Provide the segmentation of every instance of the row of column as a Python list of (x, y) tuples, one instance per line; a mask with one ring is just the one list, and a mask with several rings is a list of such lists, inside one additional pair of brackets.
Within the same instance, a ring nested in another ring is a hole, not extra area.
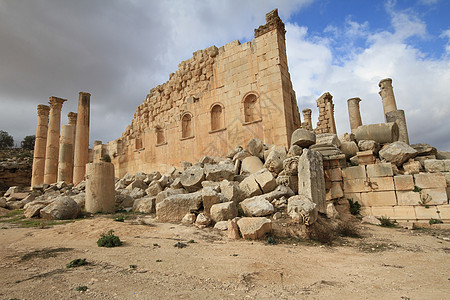
[[(405, 115), (404, 110), (398, 110), (397, 107), (393, 91), (392, 83), (392, 79), (388, 78), (380, 81), (379, 85), (380, 89), (379, 93), (382, 99), (383, 108), (386, 122), (394, 122), (398, 124), (399, 130), (399, 141), (409, 144), (409, 138), (407, 128)], [(351, 130), (355, 129), (362, 125), (359, 102), (362, 100), (359, 98), (352, 98), (347, 100), (348, 106), (349, 119)]]
[(68, 114), (69, 124), (64, 126), (60, 129), (62, 106), (66, 99), (55, 97), (49, 97), (49, 102), (50, 106), (44, 105), (38, 105), (37, 110), (38, 116), (34, 154), (31, 185), (51, 184), (60, 181), (77, 184), (84, 179), (86, 164), (88, 160), (89, 132), (90, 98), (90, 93), (79, 92), (78, 113), (71, 112)]

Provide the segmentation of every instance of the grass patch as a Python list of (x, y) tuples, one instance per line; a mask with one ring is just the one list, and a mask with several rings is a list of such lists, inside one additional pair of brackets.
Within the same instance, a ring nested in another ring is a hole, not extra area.
[(79, 259), (72, 260), (68, 265), (67, 263), (66, 268), (73, 268), (78, 267), (83, 265), (87, 265), (88, 263), (86, 262), (86, 258), (82, 259), (78, 258)]
[(380, 220), (381, 223), (380, 226), (385, 227), (396, 227), (397, 223), (395, 220), (392, 220), (388, 217), (382, 216), (377, 219)]
[(100, 238), (98, 239), (97, 244), (100, 247), (117, 247), (123, 244), (121, 242), (119, 237), (113, 234), (114, 230), (110, 230), (106, 233), (102, 233)]
[[(16, 216), (23, 213), (23, 210), (12, 210), (12, 211), (2, 216), (0, 216), (0, 219), (9, 218)], [(2, 222), (1, 219), (0, 222)]]
[(431, 225), (436, 224), (442, 224), (443, 222), (443, 221), (439, 219), (435, 219), (431, 218), (429, 221), (430, 226)]

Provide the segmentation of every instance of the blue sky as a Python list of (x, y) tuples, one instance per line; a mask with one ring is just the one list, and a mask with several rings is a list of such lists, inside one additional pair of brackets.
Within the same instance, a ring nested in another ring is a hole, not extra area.
[(193, 52), (214, 45), (219, 47), (237, 39), (243, 42), (253, 39), (253, 29), (265, 23), (265, 14), (276, 7), (287, 28), (286, 40), (289, 68), (300, 111), (306, 107), (313, 109), (313, 122), (318, 116), (315, 100), (324, 92), (330, 92), (334, 97), (336, 122), (339, 135), (349, 131), (347, 98), (361, 97), (361, 113), (364, 124), (384, 122), (378, 84), (382, 78), (392, 77), (398, 109), (405, 109), (411, 143), (426, 142), (442, 150), (450, 151), (450, 57), (450, 22), (447, 15), (450, 11), (450, 0), (379, 0), (375, 1), (321, 0), (168, 0), (164, 1), (126, 0), (0, 0), (0, 130), (6, 130), (19, 142), (24, 136), (34, 134), (37, 117), (36, 106), (47, 102), (50, 95), (69, 99), (63, 106), (63, 124), (67, 123), (67, 112), (76, 111), (78, 91), (91, 92), (91, 145), (94, 140), (109, 141), (118, 138), (130, 123), (136, 108), (145, 98), (150, 89), (168, 80), (168, 75), (177, 70), (179, 62), (191, 58)]

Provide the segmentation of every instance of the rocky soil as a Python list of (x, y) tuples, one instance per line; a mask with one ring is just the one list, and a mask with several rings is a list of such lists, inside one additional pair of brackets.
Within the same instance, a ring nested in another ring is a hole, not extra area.
[[(363, 238), (341, 237), (330, 246), (300, 239), (284, 239), (274, 236), (275, 245), (269, 244), (266, 239), (256, 241), (228, 240), (225, 233), (212, 228), (200, 229), (194, 226), (157, 222), (152, 216), (139, 215), (141, 222), (132, 221), (126, 218), (125, 222), (115, 222), (112, 215), (98, 215), (94, 217), (54, 226), (37, 226), (42, 228), (20, 228), (15, 222), (4, 222), (6, 218), (1, 218), (0, 241), (0, 299), (244, 299), (355, 299), (447, 299), (450, 292), (449, 256), (450, 252), (450, 231), (425, 229), (412, 231), (400, 228), (387, 228), (370, 225), (359, 225)], [(100, 235), (112, 229), (123, 242), (122, 246), (115, 248), (102, 248), (97, 246), (96, 242)], [(77, 258), (85, 258), (88, 264), (74, 268), (65, 266)], [(179, 242), (185, 244), (184, 248), (173, 247)], [(82, 287), (86, 287), (87, 291), (76, 291)]]

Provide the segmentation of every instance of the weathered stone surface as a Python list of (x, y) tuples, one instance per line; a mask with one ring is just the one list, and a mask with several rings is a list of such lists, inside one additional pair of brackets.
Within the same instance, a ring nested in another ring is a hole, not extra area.
[(17, 186), (11, 186), (11, 188), (10, 186), (6, 192), (5, 191), (4, 197), (8, 197), (12, 194), (14, 193), (18, 193), (20, 192), (20, 188)]
[(183, 188), (183, 184), (182, 186), (180, 177), (176, 177), (178, 178), (175, 178), (173, 182), (171, 183), (170, 187), (174, 189), (178, 189)]
[(446, 172), (444, 160), (430, 159), (424, 161), (424, 165), (425, 171), (434, 173), (435, 172)]
[(386, 145), (380, 150), (379, 154), (381, 158), (398, 166), (400, 166), (409, 159), (413, 158), (417, 155), (417, 151), (405, 143), (397, 141)]
[(246, 147), (246, 150), (252, 155), (257, 157), (261, 159), (263, 159), (264, 155), (264, 146), (263, 142), (259, 139), (255, 138), (252, 138), (249, 142)]
[(262, 161), (258, 157), (254, 156), (249, 156), (242, 160), (241, 169), (241, 174), (246, 175), (252, 174), (255, 173), (264, 168), (264, 165)]
[(283, 169), (283, 162), (286, 158), (286, 151), (284, 147), (276, 146), (270, 151), (265, 162), (264, 167), (270, 171), (276, 174), (280, 173)]
[(143, 180), (137, 179), (139, 180), (135, 180), (130, 184), (126, 187), (126, 189), (133, 190), (135, 188), (139, 188), (143, 190), (147, 189), (147, 185), (145, 184)]
[(132, 210), (135, 212), (143, 213), (150, 214), (148, 213), (153, 213), (157, 210), (155, 210), (156, 197), (154, 196), (149, 196), (151, 197), (146, 197), (139, 199), (135, 201), (134, 202)]
[(317, 206), (309, 197), (302, 195), (297, 195), (289, 198), (288, 201), (287, 212), (290, 217), (294, 220), (300, 223), (308, 226), (312, 224), (317, 220), (318, 214)]
[(417, 156), (434, 155), (438, 154), (436, 148), (433, 147), (428, 144), (424, 143), (417, 143), (419, 144), (414, 144), (410, 145), (411, 147), (417, 151)]
[(305, 196), (310, 199), (317, 204), (317, 208), (319, 212), (326, 213), (325, 196), (325, 184), (323, 166), (323, 162), (321, 154), (315, 151), (307, 149), (304, 149), (302, 156), (300, 156), (298, 173), (299, 185), (298, 183), (299, 195)]
[(437, 151), (436, 156), (437, 159), (442, 159), (440, 160), (446, 159), (450, 159), (450, 151)]
[(234, 146), (236, 147), (232, 149), (226, 156), (228, 158), (233, 159), (236, 154), (244, 150), (241, 146), (237, 145), (239, 146)]
[(250, 175), (254, 177), (257, 183), (261, 189), (263, 193), (267, 193), (275, 189), (277, 185), (274, 177), (272, 173), (266, 169), (262, 169), (254, 174)]
[(339, 136), (339, 140), (342, 142), (348, 142), (355, 141), (355, 137), (353, 133), (345, 133)]
[(227, 228), (228, 232), (227, 235), (229, 239), (240, 239), (240, 235), (239, 230), (237, 223), (237, 221), (241, 218), (236, 217), (231, 220), (228, 220), (227, 223)]
[(358, 142), (358, 146), (361, 152), (362, 151), (366, 151), (370, 150), (374, 152), (373, 153), (377, 154), (379, 152), (380, 148), (380, 144), (377, 142), (373, 140), (361, 140), (359, 141)]
[(186, 224), (193, 224), (195, 222), (197, 217), (195, 213), (187, 213), (183, 218), (181, 221), (181, 223)]
[(236, 217), (238, 213), (236, 205), (233, 201), (228, 201), (230, 202), (226, 202), (212, 205), (211, 209), (210, 210), (211, 219), (215, 222), (225, 221), (230, 220)]
[(252, 216), (256, 217), (265, 216), (272, 214), (274, 212), (274, 208), (273, 205), (262, 196), (257, 196), (250, 198), (246, 199), (239, 204), (241, 208), (245, 215), (250, 217)]
[(159, 171), (154, 171), (152, 172), (148, 174), (147, 173), (147, 177), (145, 181), (147, 184), (155, 180), (159, 180), (162, 177)]
[(297, 145), (292, 145), (289, 150), (287, 154), (287, 158), (293, 157), (295, 156), (299, 156), (301, 155), (303, 151), (302, 147), (301, 147)]
[(380, 163), (378, 164), (368, 165), (366, 166), (367, 174), (368, 177), (382, 177), (393, 176), (393, 172), (391, 163)]
[(257, 217), (253, 218), (249, 217), (243, 217), (245, 218), (240, 218), (237, 222), (240, 231), (244, 239), (257, 239), (272, 231), (272, 224), (271, 220), (263, 217)]
[(331, 145), (339, 148), (341, 146), (341, 142), (336, 134), (328, 133), (322, 133), (316, 135), (316, 145)]
[(202, 202), (202, 195), (201, 191), (193, 193), (187, 194), (179, 194), (170, 196), (166, 198), (160, 202), (156, 204), (156, 215), (159, 221), (166, 222), (177, 222), (181, 221), (186, 214), (192, 211), (195, 211), (201, 208)]
[(158, 195), (156, 197), (156, 204), (162, 201), (166, 198), (173, 195), (182, 194), (186, 194), (187, 192), (184, 188), (180, 189), (174, 189), (170, 188), (158, 193)]
[(153, 181), (149, 184), (147, 189), (144, 191), (146, 192), (148, 196), (155, 196), (163, 190), (160, 183), (159, 182), (155, 180), (156, 181)]
[(221, 203), (221, 195), (214, 190), (214, 188), (210, 187), (204, 187), (201, 192), (202, 194), (202, 200), (204, 211), (205, 214), (209, 216), (210, 214), (210, 209), (214, 204)]
[(283, 162), (283, 167), (285, 174), (290, 176), (293, 175), (297, 175), (298, 173), (298, 168), (299, 156), (292, 156), (294, 157), (286, 158)]
[(124, 193), (118, 193), (117, 195), (116, 193), (116, 198), (115, 202), (116, 206), (120, 207), (121, 208), (126, 208), (131, 207), (134, 205), (135, 199), (128, 194)]
[(169, 175), (165, 174), (163, 175), (162, 175), (160, 179), (157, 180), (163, 189), (170, 185), (172, 183), (172, 179)]
[(296, 175), (288, 176), (290, 175), (281, 175), (281, 174), (277, 177), (276, 181), (277, 185), (281, 186), (280, 185), (288, 187), (295, 193), (298, 193), (298, 176)]
[(381, 225), (381, 221), (377, 218), (374, 216), (364, 216), (361, 223), (364, 224)]
[(305, 129), (299, 128), (293, 132), (291, 139), (291, 145), (296, 145), (301, 147), (304, 148), (308, 147), (316, 143), (316, 136), (314, 132)]
[(192, 166), (184, 171), (180, 177), (181, 183), (188, 192), (194, 192), (202, 188), (201, 182), (204, 180), (204, 172), (203, 168), (196, 166)]
[(251, 197), (262, 194), (263, 193), (260, 187), (253, 176), (249, 176), (243, 180), (239, 185), (239, 187), (245, 196), (246, 197)]
[(241, 151), (235, 154), (234, 158), (233, 156), (233, 161), (240, 160), (241, 160), (241, 161), (250, 156), (252, 156), (248, 151), (244, 150)]
[(67, 196), (63, 196), (58, 198), (50, 204), (44, 208), (40, 210), (40, 214), (41, 218), (46, 219), (74, 219), (80, 214), (81, 210), (77, 203), (74, 200)]
[(358, 146), (357, 145), (354, 141), (345, 141), (347, 142), (342, 142), (340, 148), (341, 152), (345, 154), (347, 159), (348, 158), (349, 158), (356, 155), (359, 150)]
[(138, 199), (143, 197), (147, 195), (145, 191), (145, 190), (135, 187), (137, 188), (132, 189), (129, 195), (130, 196), (134, 199)]
[(342, 182), (331, 182), (331, 186), (328, 190), (325, 196), (325, 198), (328, 202), (328, 200), (338, 199), (344, 196), (344, 193), (342, 187)]
[(195, 223), (196, 226), (202, 228), (206, 227), (211, 224), (211, 220), (210, 217), (203, 213), (200, 213), (199, 215), (198, 213)]
[(410, 191), (414, 190), (414, 183), (413, 176), (411, 175), (398, 175), (393, 177), (394, 179), (395, 190), (398, 191)]
[(244, 192), (240, 189), (239, 182), (224, 180), (220, 182), (220, 187), (221, 193), (223, 197), (227, 201), (232, 201), (236, 203), (238, 203), (242, 201), (245, 197)]
[(24, 216), (27, 218), (30, 218), (41, 215), (40, 214), (40, 210), (48, 205), (49, 205), (50, 202), (48, 201), (35, 201), (37, 202), (33, 202), (28, 206), (27, 207), (24, 212)]
[(408, 162), (404, 163), (402, 167), (404, 171), (404, 174), (419, 174), (422, 169), (422, 166), (420, 162), (419, 161), (415, 161), (411, 159)]
[(281, 185), (279, 186), (277, 186), (274, 190), (270, 192), (259, 196), (266, 200), (270, 202), (274, 202), (273, 201), (281, 198), (284, 197), (288, 198), (294, 195), (295, 195), (291, 188), (287, 186)]
[(204, 168), (205, 176), (206, 180), (217, 182), (223, 180), (233, 180), (233, 178), (235, 174), (234, 165), (230, 163), (227, 163), (223, 164), (205, 164)]
[(333, 203), (328, 203), (327, 207), (326, 212), (327, 217), (331, 219), (336, 219), (339, 215), (339, 214), (335, 207)]
[(219, 231), (224, 231), (228, 230), (228, 221), (221, 221), (217, 222), (214, 226), (214, 229), (221, 230)]
[(361, 140), (373, 140), (381, 144), (392, 143), (398, 141), (399, 137), (399, 130), (398, 125), (394, 122), (389, 123), (384, 123), (364, 125), (360, 126), (351, 132), (355, 133), (355, 137), (358, 142)]

